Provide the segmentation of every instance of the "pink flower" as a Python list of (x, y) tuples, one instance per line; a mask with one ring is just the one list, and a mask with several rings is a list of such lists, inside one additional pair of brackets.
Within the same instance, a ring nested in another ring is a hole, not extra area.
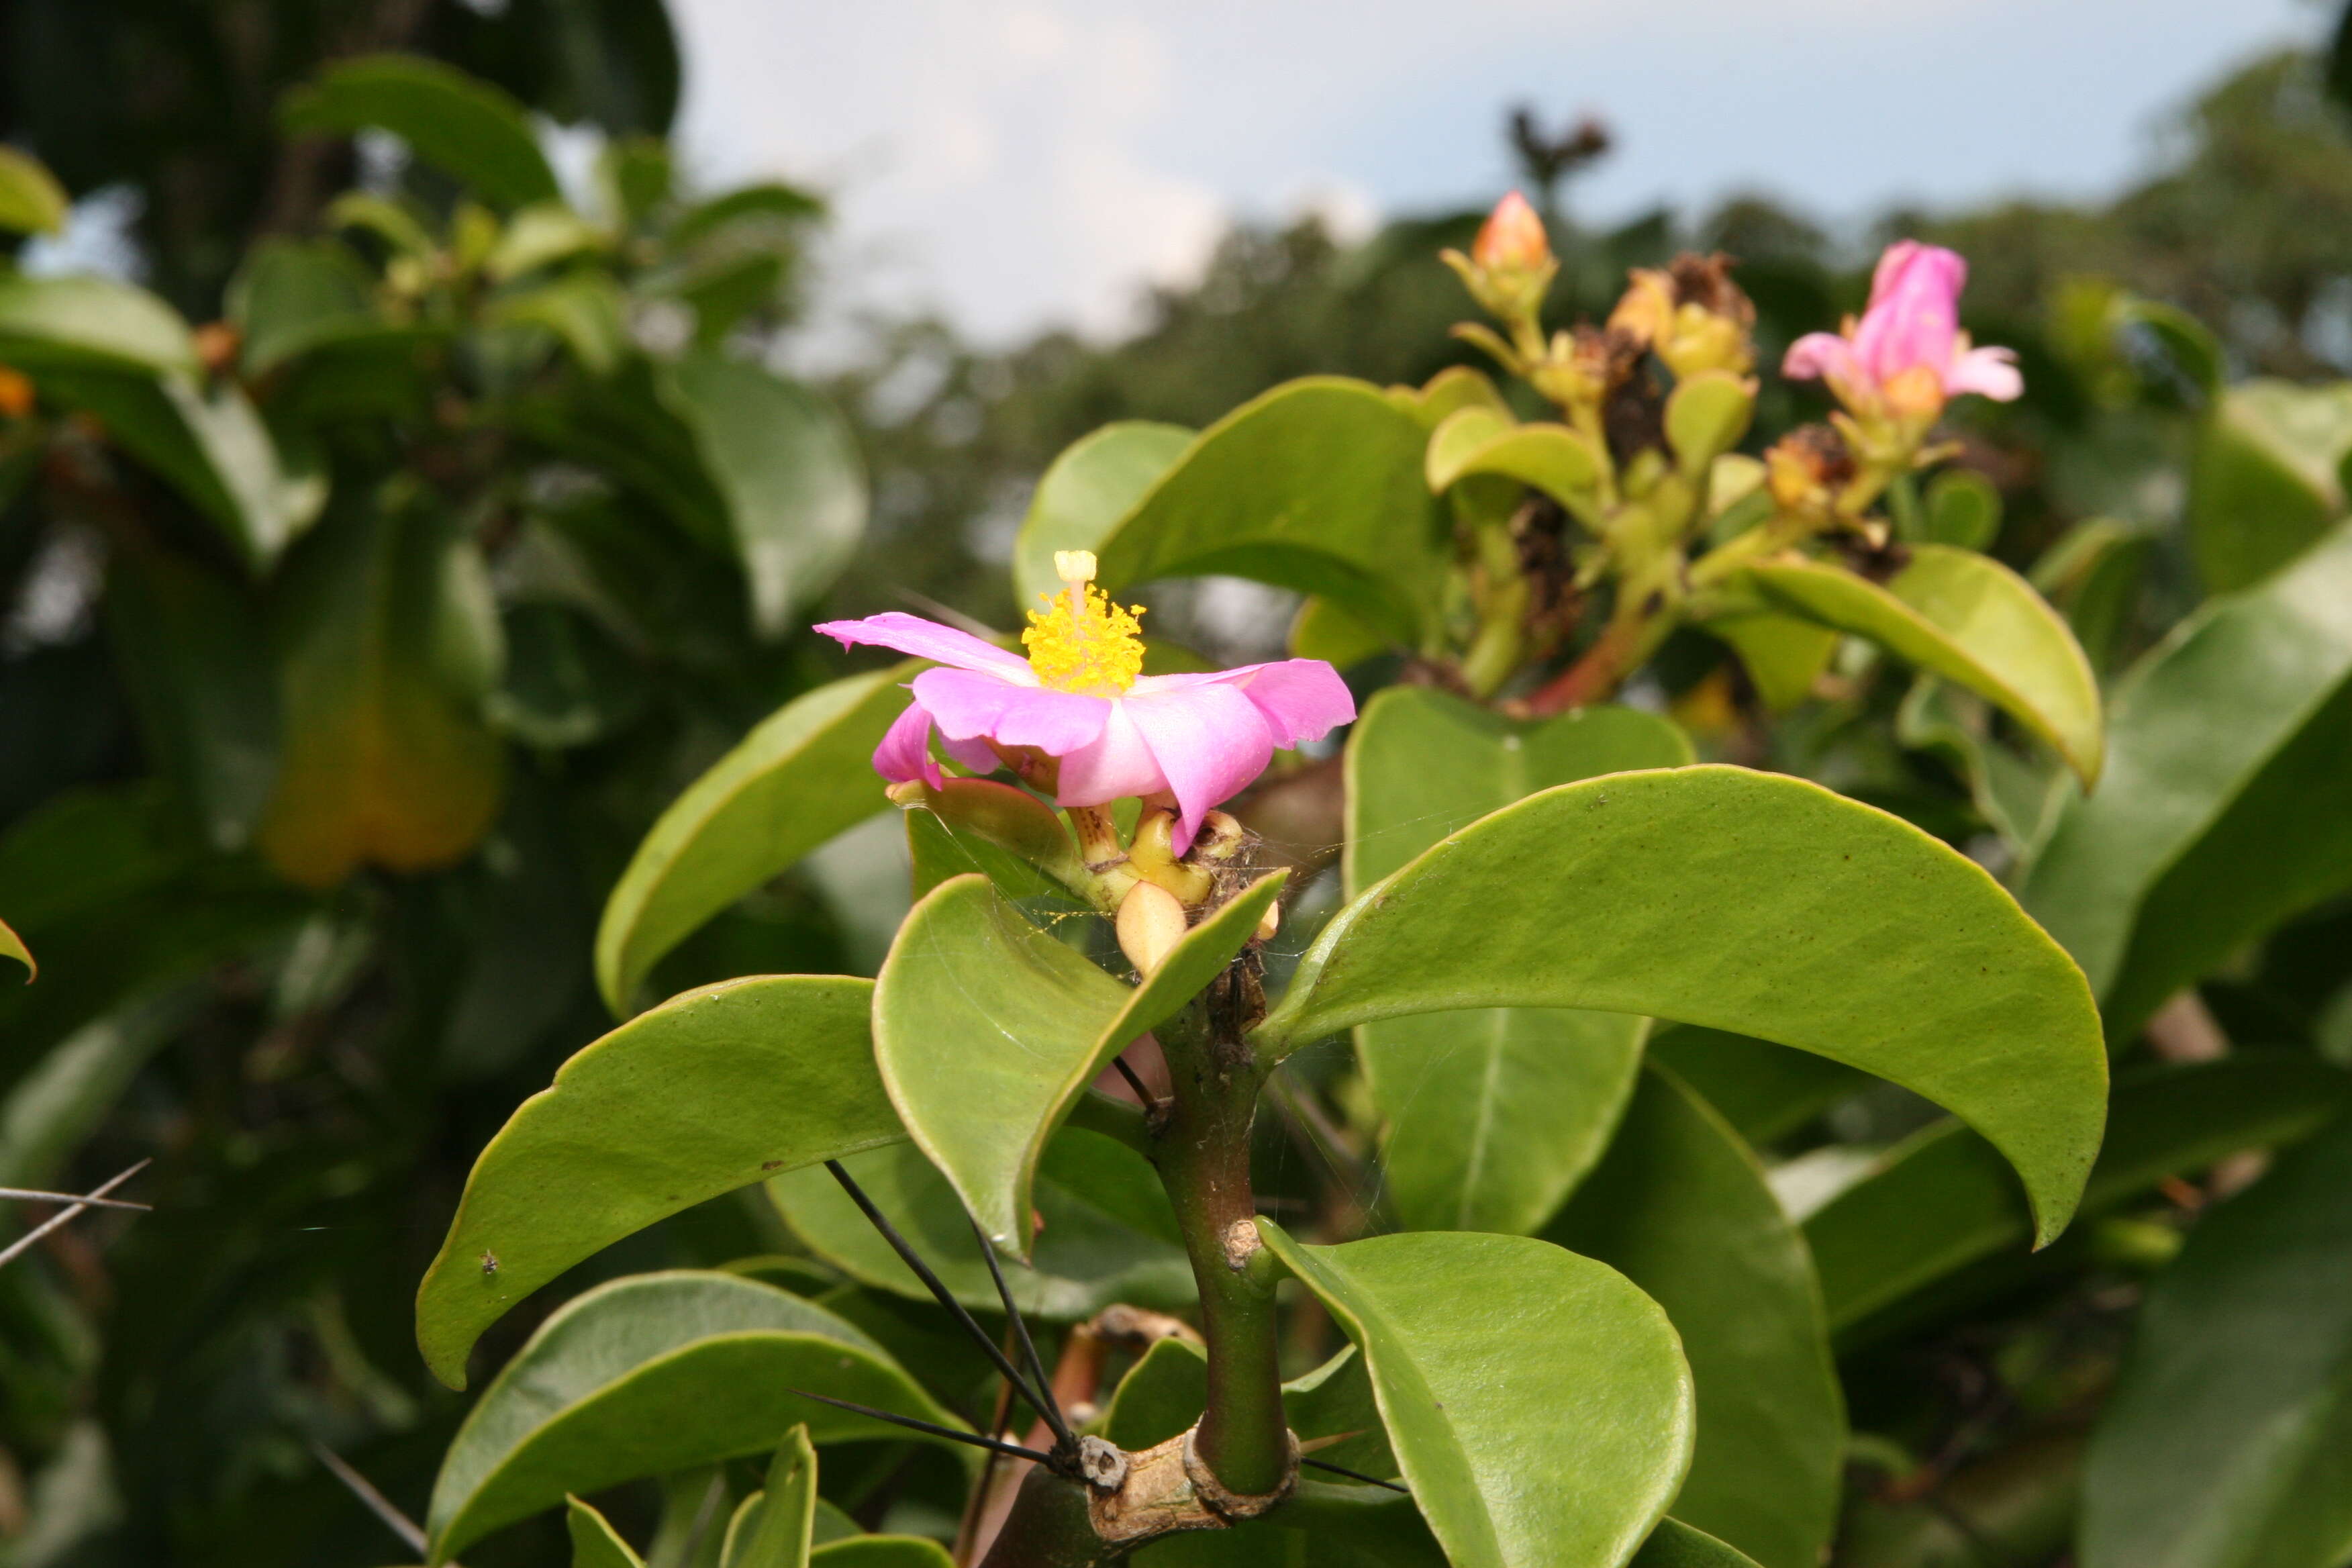
[(1945, 398), (1967, 392), (2006, 402), (2021, 395), (2022, 384), (2012, 350), (1996, 347), (1974, 348), (1957, 322), (1957, 300), (1966, 282), (1967, 263), (1952, 250), (1907, 240), (1888, 247), (1876, 265), (1869, 303), (1858, 324), (1849, 317), (1841, 333), (1813, 332), (1800, 338), (1787, 352), (1782, 374), (1794, 379), (1826, 378), (1841, 399), (1860, 416), (1890, 405), (1897, 412), (1938, 412)]
[(929, 744), (935, 725), (950, 757), (973, 772), (992, 772), (1001, 761), (992, 746), (1027, 748), (1059, 760), (1055, 801), (1065, 807), (1092, 806), (1124, 798), (1169, 795), (1178, 805), (1176, 848), (1188, 848), (1206, 812), (1240, 792), (1264, 771), (1276, 749), (1318, 738), (1355, 717), (1353, 700), (1331, 666), (1320, 660), (1295, 659), (1209, 673), (1141, 677), (1141, 647), (1133, 613), (1111, 605), (1091, 584), (1095, 563), (1090, 553), (1076, 552), (1056, 557), (1068, 592), (1032, 616), (1026, 659), (965, 633), (899, 611), (814, 627), (845, 645), (879, 645), (939, 662), (910, 683), (915, 701), (892, 726), (873, 755), (876, 769), (891, 781), (942, 782)]

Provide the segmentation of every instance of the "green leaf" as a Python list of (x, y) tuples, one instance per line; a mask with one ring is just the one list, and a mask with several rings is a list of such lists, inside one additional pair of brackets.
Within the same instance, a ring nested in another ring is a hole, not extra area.
[(2075, 525), (2035, 562), (2028, 576), (2035, 587), (2066, 615), (2077, 638), (2096, 668), (2104, 673), (2111, 668), (2137, 615), (2143, 578), (2155, 552), (2155, 534), (2150, 529), (2105, 518), (2090, 518)]
[(1646, 1046), (1646, 1058), (1667, 1067), (1750, 1143), (1765, 1144), (1794, 1131), (1835, 1103), (1869, 1086), (1869, 1076), (1836, 1061), (1740, 1035), (1693, 1026), (1674, 1026), (1654, 1031)]
[[(1171, 1310), (1191, 1306), (1193, 1280), (1159, 1176), (1136, 1151), (1093, 1131), (1067, 1126), (1053, 1138), (1041, 1163), (1034, 1195), (1045, 1226), (1034, 1246), (1034, 1267), (1006, 1265), (1006, 1279), (1022, 1310), (1060, 1322), (1083, 1319), (1118, 1300)], [(904, 1145), (843, 1160), (842, 1163), (964, 1305), (992, 1313), (1003, 1310), (968, 1218), (949, 1183), (919, 1149)], [(812, 1250), (858, 1281), (910, 1299), (929, 1300), (929, 1293), (824, 1170), (808, 1169), (772, 1180), (768, 1190), (790, 1226)]]
[(768, 718), (673, 801), (643, 840), (607, 900), (596, 939), (596, 974), (604, 1000), (616, 1015), (625, 1016), (639, 984), (658, 959), (719, 910), (797, 862), (811, 850), (887, 806), (870, 754), (908, 700), (900, 687), (920, 666), (911, 663), (830, 683), (794, 700)]
[(2342, 759), (2352, 747), (2352, 525), (2344, 525), (2284, 572), (2251, 591), (2209, 603), (2139, 664), (2118, 688), (2111, 719), (2113, 766), (2095, 795), (2069, 801), (2020, 889), (2025, 907), (2074, 954), (2103, 999), (2110, 1034), (2126, 1039), (2157, 1005), (2267, 929), (2352, 880), (2352, 814), (2342, 805)]
[(1664, 1312), (1608, 1267), (1528, 1237), (1433, 1233), (1402, 1234), (1331, 1247), (1302, 1247), (1264, 1218), (1259, 1232), (1280, 1260), (1329, 1310), (1364, 1354), (1391, 1443), (1416, 1504), (1456, 1568), (1610, 1565), (1624, 1561), (1666, 1510), (1690, 1462), (1693, 1422), (1691, 1379)]
[(1776, 713), (1787, 711), (1808, 697), (1839, 646), (1840, 633), (1813, 621), (1781, 614), (1745, 612), (1709, 617), (1704, 628), (1734, 648), (1765, 707)]
[(882, 1079), (910, 1135), (940, 1170), (994, 1244), (1010, 1257), (1029, 1258), (1033, 1182), (1045, 1145), (1074, 1103), (1120, 1049), (1181, 1010), (1242, 951), (1287, 878), (1279, 870), (1261, 879), (1189, 930), (1150, 976), (1133, 988), (1122, 986), (1072, 947), (1034, 925), (983, 876), (958, 876), (935, 889), (908, 914), (877, 980), (874, 1048)]
[(135, 538), (116, 545), (108, 564), (107, 622), (122, 678), (133, 699), (149, 755), (194, 814), (207, 842), (225, 852), (245, 847), (268, 801), (278, 764), (277, 691), (267, 643), (253, 634), (263, 612), (253, 595), (227, 576)]
[[(1540, 1227), (1601, 1152), (1632, 1090), (1647, 1022), (1623, 1014), (1489, 1008), (1390, 1020), (1360, 1027), (1356, 1045), (1376, 1105), (1390, 1123), (1382, 1152), (1389, 1192), (1404, 1224), (1412, 1228), (1531, 1232)], [(1543, 721), (1513, 721), (1429, 688), (1392, 687), (1373, 697), (1351, 733), (1346, 756), (1347, 826), (1343, 864), (1348, 892), (1357, 894), (1477, 818), (1546, 787), (1622, 770), (1680, 766), (1692, 758), (1687, 740), (1667, 721), (1624, 707), (1601, 707)]]
[(1538, 490), (1572, 511), (1589, 511), (1605, 466), (1587, 438), (1564, 426), (1547, 424), (1513, 425), (1492, 410), (1475, 404), (1449, 416), (1431, 436), (1426, 453), (1425, 476), (1432, 491), (1442, 492), (1462, 479), (1477, 474), (1511, 479)]
[(1985, 476), (1972, 469), (1955, 468), (1940, 472), (1927, 487), (1924, 499), (1925, 540), (1976, 552), (1988, 550), (1998, 536), (2001, 526), (2002, 504), (1999, 489)]
[(1716, 458), (1732, 449), (1746, 434), (1755, 411), (1755, 383), (1725, 369), (1701, 372), (1680, 380), (1667, 400), (1664, 414), (1664, 432), (1685, 479), (1695, 483), (1707, 473)]
[[(1315, 1458), (1384, 1479), (1398, 1473), (1361, 1354), (1351, 1343), (1319, 1367), (1282, 1385), (1286, 1424), (1303, 1442), (1344, 1436), (1349, 1440), (1315, 1448)], [(1206, 1352), (1187, 1342), (1173, 1338), (1158, 1341), (1122, 1379), (1101, 1419), (1100, 1434), (1130, 1453), (1149, 1447), (1183, 1432), (1203, 1415), (1207, 1398)]]
[(822, 216), (826, 209), (824, 200), (798, 188), (772, 182), (738, 187), (697, 206), (682, 215), (667, 235), (671, 246), (681, 248), (693, 246), (739, 220), (752, 219), (797, 223)]
[(339, 61), (323, 70), (314, 82), (289, 90), (279, 104), (279, 127), (289, 135), (335, 135), (378, 128), (401, 137), (419, 158), (438, 167), (494, 205), (508, 209), (560, 198), (560, 188), (521, 105), (501, 89), (440, 62), (412, 55), (383, 54)]
[[(1991, 1147), (1959, 1124), (1939, 1121), (1888, 1152), (1870, 1173), (1805, 1218), (1804, 1228), (1821, 1274), (1832, 1326), (1842, 1332), (1925, 1287), (1979, 1260), (2022, 1250), (2032, 1239), (2032, 1224)], [(2083, 1196), (2085, 1217), (2114, 1209), (2153, 1189), (2168, 1177), (2192, 1175), (2231, 1153), (2299, 1141), (2352, 1103), (2352, 1078), (2315, 1059), (2282, 1053), (2240, 1055), (2216, 1061), (2146, 1067), (2118, 1079), (2106, 1139)]]
[(417, 1342), (436, 1377), (462, 1388), (468, 1351), (482, 1331), (519, 1300), (604, 1246), (674, 1213), (777, 1172), (890, 1142), (904, 1136), (873, 1069), (868, 1030), (871, 983), (846, 977), (779, 976), (736, 980), (683, 994), (615, 1029), (570, 1058), (549, 1089), (525, 1101), (477, 1160), (446, 1240), (418, 1290)]
[(1303, 602), (1288, 636), (1291, 657), (1323, 659), (1342, 671), (1391, 650), (1388, 639), (1332, 600), (1310, 596)]
[(0, 955), (14, 959), (27, 967), (26, 984), (37, 978), (38, 965), (30, 951), (14, 930), (4, 921), (0, 921)]
[(2352, 1123), (2344, 1123), (2284, 1157), (2260, 1183), (2200, 1219), (2178, 1259), (2152, 1286), (2134, 1342), (2092, 1441), (2084, 1475), (2079, 1557), (2088, 1568), (2326, 1568), (2352, 1553)]
[(1097, 545), (1102, 585), (1109, 592), (1158, 578), (1229, 573), (1334, 598), (1402, 644), (1417, 647), (1434, 617), (1450, 562), (1450, 533), (1421, 476), (1424, 436), (1419, 422), (1369, 384), (1334, 377), (1313, 377), (1285, 384), (1243, 405), (1204, 431)]
[(579, 272), (504, 290), (495, 297), (485, 310), (486, 322), (505, 328), (540, 328), (559, 341), (585, 373), (597, 378), (613, 374), (631, 348), (625, 317), (626, 300), (615, 280), (602, 272)]
[(642, 1559), (630, 1548), (600, 1512), (576, 1497), (567, 1497), (567, 1525), (572, 1550), (572, 1568), (646, 1568)]
[(604, 250), (610, 243), (604, 232), (561, 200), (535, 204), (513, 214), (485, 265), (485, 272), (493, 281), (505, 282), (572, 257)]
[(338, 242), (269, 238), (250, 251), (226, 292), (226, 315), (240, 331), (242, 368), (247, 376), (259, 376), (318, 347), (379, 331), (384, 326), (372, 307), (370, 278), (351, 252)]
[(2224, 391), (2203, 426), (2191, 460), (2187, 512), (2192, 554), (2210, 591), (2232, 592), (2252, 585), (2317, 542), (2346, 509), (2338, 466), (2352, 448), (2352, 382), (2308, 387), (2274, 380), (2254, 380)]
[[(774, 1453), (755, 1515), (739, 1541), (737, 1531), (730, 1529), (723, 1557), (726, 1568), (807, 1568), (812, 1549), (817, 1491), (817, 1459), (806, 1426), (793, 1426)], [(736, 1521), (745, 1522), (753, 1502), (748, 1498)]]
[(1804, 1241), (1768, 1186), (1759, 1163), (1727, 1121), (1667, 1071), (1647, 1069), (1606, 1156), (1545, 1233), (1547, 1239), (1615, 1268), (1663, 1308), (1681, 1338), (1697, 1404), (1696, 1440), (1687, 1478), (1673, 1504), (1679, 1518), (1738, 1546), (1768, 1568), (1818, 1568), (1838, 1516), (1846, 1436), (1843, 1399), (1832, 1365), (1822, 1295)]
[(37, 159), (12, 147), (0, 144), (0, 230), (26, 233), (55, 234), (63, 226), (70, 205), (70, 198), (46, 166)]
[(176, 312), (154, 295), (130, 285), (90, 276), (40, 278), (11, 273), (0, 276), (0, 363), (25, 368), (68, 367), (141, 371), (160, 375), (197, 375), (202, 369), (189, 329)]
[(1918, 676), (1895, 713), (1895, 735), (1905, 747), (1936, 752), (1967, 785), (1978, 814), (2026, 859), (2041, 845), (2064, 796), (2063, 773), (2055, 764), (2022, 755), (1995, 737), (1990, 711), (1981, 700), (1931, 675)]
[(257, 842), (272, 864), (291, 881), (310, 888), (332, 887), (365, 862), (404, 872), (452, 864), (470, 851), (496, 816), (503, 788), (504, 753), (482, 718), (482, 700), (495, 683), (502, 648), (487, 567), (472, 540), (423, 500), (379, 494), (331, 520), (289, 564), (278, 588), (282, 761)]
[(1910, 662), (1985, 696), (2051, 744), (2087, 784), (2099, 777), (2102, 753), (2100, 694), (2088, 663), (2065, 623), (2025, 581), (1991, 558), (1941, 544), (1914, 546), (1909, 562), (1882, 586), (1841, 567), (1797, 558), (1760, 563), (1748, 570), (1767, 598), (1822, 626), (1866, 637)]
[(1105, 1439), (1132, 1453), (1149, 1448), (1188, 1429), (1205, 1411), (1207, 1383), (1205, 1351), (1181, 1339), (1167, 1338), (1154, 1342), (1120, 1380), (1100, 1421), (1099, 1433)]
[(175, 986), (126, 1001), (73, 1032), (21, 1071), (0, 1102), (0, 1184), (48, 1188), (58, 1180), (74, 1153), (117, 1107), (136, 1074), (192, 1020), (197, 1010), (202, 994), (193, 986)]
[(710, 351), (690, 354), (668, 369), (665, 400), (693, 437), (696, 450), (726, 504), (734, 545), (750, 586), (754, 624), (765, 636), (781, 636), (800, 606), (825, 589), (858, 546), (866, 518), (866, 480), (855, 440), (838, 413), (815, 395), (752, 363)]
[(906, 1436), (906, 1429), (797, 1397), (793, 1390), (818, 1393), (951, 1426), (960, 1425), (864, 1333), (819, 1306), (769, 1286), (724, 1273), (682, 1270), (634, 1276), (589, 1290), (558, 1309), (487, 1387), (451, 1444), (434, 1488), (426, 1525), (437, 1563), (494, 1530), (581, 1492), (772, 1448), (780, 1423), (804, 1422), (816, 1442)]
[(1040, 479), (1015, 541), (1013, 567), (1016, 609), (1036, 608), (1039, 597), (1061, 592), (1063, 584), (1054, 570), (1054, 554), (1058, 551), (1094, 550), (1163, 475), (1182, 458), (1196, 434), (1184, 426), (1142, 421), (1121, 421), (1101, 426), (1061, 452)]
[(289, 542), (314, 521), (327, 496), (323, 475), (292, 471), (257, 411), (232, 382), (204, 389), (193, 378), (59, 366), (35, 372), (45, 395), (98, 417), (114, 441), (176, 489), (215, 523), (257, 576), (270, 568)]
[(2064, 1226), (2096, 1149), (2105, 1104), (2105, 1058), (2095, 1010), (2078, 970), (1979, 867), (1906, 823), (1803, 781), (1717, 765), (1612, 775), (1548, 790), (1462, 830), (1341, 910), (1301, 959), (1288, 992), (1255, 1036), (1267, 1055), (1378, 1018), (1480, 1006), (1575, 1006), (1706, 1025), (1811, 1051), (1895, 1081), (1954, 1110), (1991, 1139), (2020, 1170), (2046, 1241)]
[(876, 1534), (839, 1541), (816, 1548), (810, 1559), (812, 1568), (954, 1568), (953, 1561), (947, 1550), (935, 1541), (920, 1536)]
[(1754, 1561), (1737, 1549), (1699, 1530), (1669, 1517), (1663, 1519), (1631, 1560), (1628, 1568), (1755, 1568)]
[(926, 787), (919, 800), (902, 801), (913, 869), (913, 896), (919, 900), (952, 877), (976, 872), (987, 876), (1010, 898), (1067, 896), (1087, 875), (1076, 845), (1057, 812), (1024, 789), (987, 780), (949, 778), (938, 791)]

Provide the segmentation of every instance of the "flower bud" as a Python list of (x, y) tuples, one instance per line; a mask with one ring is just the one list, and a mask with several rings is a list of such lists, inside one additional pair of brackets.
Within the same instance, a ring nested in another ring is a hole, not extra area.
[(1120, 948), (1141, 976), (1150, 977), (1182, 939), (1189, 926), (1185, 909), (1174, 895), (1150, 879), (1136, 882), (1120, 901), (1114, 926)]
[(1743, 375), (1754, 366), (1750, 334), (1755, 318), (1754, 305), (1729, 278), (1730, 258), (1719, 254), (1705, 257), (1684, 252), (1664, 269), (1633, 269), (1628, 289), (1610, 317), (1609, 325), (1642, 340), (1680, 379), (1718, 369)]
[(1476, 265), (1490, 271), (1528, 271), (1544, 266), (1553, 260), (1542, 218), (1516, 189), (1499, 201), (1481, 227), (1472, 247), (1471, 258)]
[(0, 417), (21, 420), (32, 412), (36, 403), (36, 390), (32, 382), (19, 373), (5, 367), (0, 367)]
[(1816, 424), (1799, 426), (1773, 446), (1765, 455), (1767, 479), (1773, 500), (1784, 511), (1818, 512), (1829, 510), (1836, 494), (1855, 477), (1855, 465), (1843, 437), (1829, 426)]
[(1129, 866), (1137, 875), (1164, 889), (1184, 905), (1196, 905), (1206, 900), (1213, 889), (1213, 880), (1206, 869), (1176, 855), (1173, 845), (1174, 815), (1164, 808), (1147, 809), (1139, 819), (1129, 848)]

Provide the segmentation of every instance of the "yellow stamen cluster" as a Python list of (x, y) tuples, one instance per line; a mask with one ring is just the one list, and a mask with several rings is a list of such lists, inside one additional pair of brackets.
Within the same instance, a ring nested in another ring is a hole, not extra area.
[(1063, 595), (1041, 595), (1046, 607), (1029, 612), (1030, 625), (1022, 637), (1032, 669), (1047, 689), (1101, 697), (1115, 697), (1128, 690), (1140, 673), (1143, 658), (1139, 619), (1141, 607), (1125, 608), (1113, 604), (1104, 591), (1092, 585), (1097, 563), (1090, 552), (1056, 552), (1055, 568), (1066, 585)]

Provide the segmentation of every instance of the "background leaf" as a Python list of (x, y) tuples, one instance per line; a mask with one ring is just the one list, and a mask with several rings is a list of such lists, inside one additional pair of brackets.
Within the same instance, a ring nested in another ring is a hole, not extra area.
[(2113, 706), (2111, 773), (2093, 796), (2069, 801), (2019, 889), (2025, 907), (2074, 955), (2103, 1000), (2109, 1034), (2126, 1039), (2167, 996), (2291, 913), (2352, 883), (2352, 819), (2340, 786), (2343, 756), (2352, 752), (2352, 525), (2341, 526), (2289, 569), (2250, 592), (2210, 602), (2130, 672)]
[(446, 1237), (417, 1293), (417, 1342), (436, 1376), (463, 1387), (467, 1354), (478, 1334), (509, 1307), (580, 1259), (662, 1217), (783, 1169), (845, 1155), (904, 1137), (874, 1070), (868, 1036), (871, 983), (853, 978), (784, 976), (738, 980), (687, 993), (615, 1029), (567, 1061), (551, 1087), (525, 1102), (478, 1158)]
[(644, 1568), (643, 1561), (617, 1533), (601, 1513), (574, 1496), (567, 1499), (567, 1527), (572, 1551), (572, 1568)]
[[(1049, 1142), (1035, 1182), (1035, 1205), (1044, 1221), (1029, 1267), (1007, 1263), (1005, 1275), (1022, 1311), (1054, 1321), (1078, 1321), (1118, 1300), (1171, 1310), (1191, 1306), (1194, 1287), (1163, 1188), (1142, 1155), (1107, 1136), (1066, 1126)], [(843, 1159), (844, 1165), (961, 1303), (981, 1311), (1003, 1310), (965, 1212), (947, 1181), (919, 1150), (908, 1145)], [(929, 1293), (825, 1171), (811, 1168), (771, 1180), (769, 1191), (791, 1228), (812, 1250), (860, 1282), (913, 1300), (929, 1300)]]
[(1259, 1230), (1284, 1265), (1332, 1311), (1365, 1356), (1393, 1448), (1418, 1507), (1456, 1568), (1607, 1568), (1626, 1559), (1664, 1512), (1689, 1466), (1692, 1426), (1691, 1379), (1664, 1312), (1614, 1270), (1533, 1238), (1438, 1233), (1403, 1234), (1330, 1247), (1302, 1247), (1264, 1218)]
[(352, 133), (375, 128), (396, 134), (422, 159), (439, 167), (492, 205), (508, 209), (561, 197), (560, 188), (521, 107), (506, 91), (440, 63), (415, 56), (385, 54), (342, 60), (323, 70), (314, 82), (288, 93), (279, 110), (279, 125), (289, 135)]
[(1117, 422), (1098, 428), (1061, 452), (1039, 480), (1015, 542), (1013, 567), (1016, 610), (1035, 609), (1039, 596), (1061, 592), (1063, 585), (1054, 570), (1053, 556), (1056, 551), (1094, 550), (1192, 445), (1196, 433), (1183, 426), (1139, 420)]
[(1955, 1110), (2000, 1146), (2022, 1176), (2045, 1241), (2064, 1226), (2095, 1152), (2105, 1105), (2105, 1059), (2095, 1013), (2079, 971), (1979, 868), (1902, 821), (1802, 781), (1717, 765), (1614, 775), (1543, 792), (1465, 828), (1340, 910), (1301, 960), (1288, 992), (1255, 1035), (1270, 1053), (1381, 1017), (1485, 1005), (1573, 1005), (1703, 1024), (1807, 1049), (1891, 1079)]
[(2201, 1218), (2175, 1264), (2156, 1280), (2115, 1392), (2092, 1440), (2084, 1469), (2079, 1549), (2085, 1568), (2324, 1568), (2352, 1552), (2352, 1124), (2341, 1124), (2284, 1157), (2259, 1184)]
[(888, 807), (870, 762), (872, 752), (908, 700), (900, 685), (921, 665), (911, 663), (838, 680), (804, 694), (771, 715), (674, 800), (639, 846), (606, 902), (595, 942), (598, 985), (615, 1015), (626, 1016), (636, 987), (654, 963), (714, 914), (841, 832)]
[[(1538, 1009), (1485, 1009), (1388, 1020), (1360, 1026), (1355, 1039), (1375, 1104), (1389, 1122), (1382, 1153), (1390, 1197), (1408, 1227), (1528, 1233), (1539, 1228), (1601, 1152), (1633, 1088), (1647, 1023), (1622, 1014)], [(1374, 696), (1351, 732), (1347, 753), (1347, 842), (1342, 859), (1347, 892), (1355, 896), (1474, 820), (1546, 787), (1618, 771), (1677, 766), (1691, 760), (1688, 741), (1666, 720), (1612, 705), (1542, 721), (1513, 721), (1428, 688), (1393, 687)]]
[(0, 230), (22, 233), (55, 234), (64, 225), (70, 204), (68, 196), (47, 168), (37, 159), (12, 147), (0, 145)]
[(1647, 1069), (1606, 1155), (1545, 1234), (1547, 1239), (1617, 1268), (1664, 1309), (1681, 1338), (1696, 1403), (1696, 1435), (1689, 1473), (1673, 1504), (1679, 1519), (1733, 1544), (1768, 1568), (1816, 1568), (1828, 1547), (1839, 1510), (1847, 1436), (1843, 1397), (1832, 1362), (1822, 1294), (1805, 1242), (1768, 1186), (1761, 1165), (1730, 1125), (1668, 1071)]
[(2200, 432), (2190, 466), (2187, 514), (2192, 554), (2209, 592), (2230, 593), (2252, 585), (2317, 542), (2346, 510), (2338, 467), (2352, 448), (2352, 385), (2305, 386), (2263, 378), (2223, 390)]

